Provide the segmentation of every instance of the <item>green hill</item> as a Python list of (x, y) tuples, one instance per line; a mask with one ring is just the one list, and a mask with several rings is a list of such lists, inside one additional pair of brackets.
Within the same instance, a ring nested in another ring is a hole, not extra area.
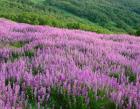
[(15, 21), (29, 23), (34, 24), (47, 25), (59, 27), (69, 28), (80, 29), (99, 32), (100, 33), (124, 33), (135, 34), (138, 29), (139, 29), (140, 25), (140, 1), (138, 0), (1, 0), (0, 3), (0, 17), (3, 17), (11, 19)]

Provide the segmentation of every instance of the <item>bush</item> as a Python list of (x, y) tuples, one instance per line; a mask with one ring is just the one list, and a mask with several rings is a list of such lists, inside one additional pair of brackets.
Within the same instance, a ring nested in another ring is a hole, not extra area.
[(79, 29), (80, 28), (80, 24), (78, 23), (68, 23), (67, 26), (69, 29)]

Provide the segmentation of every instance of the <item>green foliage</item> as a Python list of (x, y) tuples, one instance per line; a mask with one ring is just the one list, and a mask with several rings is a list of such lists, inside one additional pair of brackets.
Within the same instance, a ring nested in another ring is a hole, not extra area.
[[(58, 9), (66, 11), (83, 19), (86, 19), (94, 23), (98, 24), (103, 27), (109, 29), (107, 30), (118, 32), (116, 31), (121, 32), (133, 33), (136, 26), (139, 25), (140, 15), (139, 13), (135, 13), (135, 10), (138, 10), (140, 5), (137, 5), (137, 3), (140, 3), (140, 1), (136, 0), (134, 1), (124, 0), (117, 0), (119, 1), (114, 0), (110, 1), (102, 0), (103, 1), (95, 0), (89, 0), (83, 1), (85, 0), (80, 0), (80, 2), (76, 0), (67, 0), (63, 1), (53, 0), (45, 0), (45, 5), (48, 4), (50, 5), (48, 6), (52, 6)], [(136, 8), (133, 10), (134, 6)]]
[(10, 60), (13, 61), (19, 59), (22, 55), (20, 53), (12, 52), (11, 57), (10, 55)]
[[(105, 95), (105, 92), (104, 91), (100, 91), (100, 93), (98, 93), (98, 96), (103, 97), (100, 99), (96, 100), (95, 95), (93, 92), (94, 91), (89, 91), (88, 98), (89, 96), (89, 104), (86, 104), (85, 99), (83, 96), (75, 96), (67, 94), (66, 90), (63, 90), (61, 94), (60, 91), (57, 89), (53, 89), (51, 92), (51, 97), (49, 103), (52, 104), (50, 105), (55, 104), (55, 108), (58, 109), (61, 107), (63, 108), (61, 109), (115, 109), (116, 107), (114, 103), (110, 100), (104, 96), (104, 97), (102, 96), (103, 92)], [(61, 100), (58, 99), (61, 98)]]
[(136, 31), (136, 35), (139, 36), (140, 36), (140, 29)]
[(118, 81), (120, 77), (120, 74), (116, 72), (117, 73), (112, 73), (108, 76), (116, 78)]
[[(101, 97), (100, 99), (96, 100), (92, 103), (91, 104), (92, 104), (91, 106), (90, 109), (116, 109), (116, 106), (115, 103), (114, 103), (110, 99), (106, 97), (106, 93), (104, 89), (100, 90), (97, 91), (97, 95), (98, 97)], [(90, 96), (91, 96), (90, 98), (90, 100), (95, 99), (94, 95), (92, 95), (92, 92), (90, 92)], [(91, 95), (92, 95), (92, 96)]]
[(116, 1), (116, 0), (109, 1), (103, 0), (101, 2), (97, 0), (91, 0), (83, 1), (85, 0), (80, 0), (80, 2), (76, 0), (58, 0), (13, 0), (1, 0), (0, 3), (0, 17), (2, 17), (13, 20), (19, 22), (23, 22), (31, 24), (40, 25), (48, 25), (58, 27), (67, 28), (80, 29), (90, 31), (94, 31), (100, 33), (125, 33), (134, 34), (136, 30), (135, 27), (138, 27), (140, 19), (140, 14), (138, 10), (139, 6), (139, 2), (138, 0), (132, 1), (124, 0), (126, 1), (120, 0)]
[(80, 24), (78, 23), (68, 23), (67, 26), (69, 29), (80, 29)]
[(24, 53), (12, 52), (11, 57), (10, 55), (10, 60), (13, 61), (14, 61), (20, 58), (25, 56), (31, 58), (34, 56), (34, 51), (33, 50), (31, 51), (25, 51)]
[(131, 82), (135, 83), (137, 78), (136, 74), (133, 72), (131, 68), (126, 68), (126, 72), (125, 73), (126, 77), (128, 77), (129, 82)]
[[(53, 107), (53, 104), (55, 109), (60, 109), (58, 108), (62, 107), (62, 109), (87, 109), (86, 104), (84, 102), (84, 98), (81, 96), (76, 96), (68, 95), (66, 91), (65, 93), (65, 90), (62, 89), (64, 93), (61, 93), (59, 89), (52, 89), (51, 92), (51, 98), (49, 99), (49, 103), (50, 107)], [(60, 99), (61, 97), (61, 101)]]
[(24, 54), (26, 57), (32, 58), (34, 55), (34, 51), (33, 50), (31, 51), (25, 51)]
[(135, 82), (136, 80), (136, 75), (132, 73), (129, 75), (129, 82)]
[(32, 105), (36, 105), (35, 104), (36, 101), (35, 96), (33, 92), (33, 90), (29, 85), (26, 89), (25, 94), (28, 100), (28, 103)]
[(18, 41), (20, 42), (15, 42), (10, 45), (11, 46), (16, 48), (20, 48), (24, 46), (24, 42)]
[[(97, 96), (102, 97), (97, 100), (96, 101), (95, 93), (94, 95), (93, 91), (89, 91), (88, 95), (89, 99), (89, 103), (88, 104), (85, 100), (85, 97), (83, 96), (78, 96), (70, 94), (68, 94), (67, 90), (61, 87), (62, 88), (58, 87), (60, 88), (56, 87), (53, 87), (51, 90), (50, 96), (47, 102), (46, 100), (41, 102), (40, 103), (41, 107), (43, 107), (47, 109), (53, 109), (51, 108), (58, 109), (116, 109), (116, 107), (115, 103), (113, 103), (110, 99), (105, 96), (102, 96), (103, 94), (105, 95), (105, 92), (103, 91), (99, 91)], [(28, 104), (32, 106), (31, 107), (34, 109), (37, 109), (37, 99), (34, 94), (34, 91), (30, 86), (26, 88), (26, 96), (28, 100)]]

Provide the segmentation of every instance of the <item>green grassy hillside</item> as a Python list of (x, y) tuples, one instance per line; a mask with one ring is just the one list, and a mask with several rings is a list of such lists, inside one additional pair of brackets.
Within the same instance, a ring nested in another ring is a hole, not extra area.
[(138, 0), (1, 0), (0, 3), (0, 17), (3, 17), (11, 19), (15, 21), (29, 23), (33, 24), (48, 25), (59, 27), (72, 28), (76, 29), (80, 29), (99, 32), (100, 33), (126, 33), (135, 34), (138, 29), (139, 29), (140, 25), (140, 1)]

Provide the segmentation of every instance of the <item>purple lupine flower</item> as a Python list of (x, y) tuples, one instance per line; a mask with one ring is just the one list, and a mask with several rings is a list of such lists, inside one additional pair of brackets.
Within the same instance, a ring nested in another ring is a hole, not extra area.
[[(0, 107), (3, 109), (17, 108), (21, 109), (27, 106), (28, 102), (26, 93), (27, 87), (31, 87), (33, 93), (37, 99), (38, 105), (37, 103), (39, 109), (43, 100), (47, 103), (51, 95), (51, 88), (56, 87), (61, 87), (69, 93), (67, 94), (80, 95), (85, 96), (87, 104), (90, 102), (87, 96), (89, 89), (94, 91), (96, 95), (99, 90), (105, 90), (107, 96), (120, 107), (124, 107), (126, 109), (132, 108), (133, 103), (137, 109), (140, 109), (140, 43), (140, 38), (127, 35), (115, 35), (99, 34), (92, 32), (88, 32), (79, 30), (75, 30), (61, 29), (45, 26), (34, 26), (26, 24), (13, 23), (13, 22), (2, 19), (0, 19)], [(16, 46), (18, 42), (22, 43), (21, 47)], [(126, 97), (128, 99), (128, 103), (124, 105)], [(63, 93), (62, 88), (59, 92)], [(100, 97), (96, 96), (97, 100)], [(13, 42), (15, 45), (12, 45)]]

